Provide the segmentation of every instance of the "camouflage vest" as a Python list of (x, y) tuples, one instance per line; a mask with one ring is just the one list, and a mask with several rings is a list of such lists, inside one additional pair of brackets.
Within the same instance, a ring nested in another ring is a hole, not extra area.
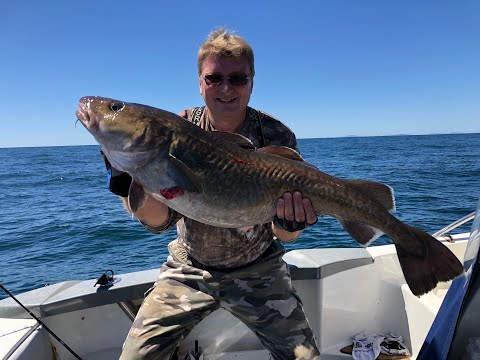
[[(197, 261), (204, 265), (221, 269), (233, 268), (247, 264), (258, 258), (269, 246), (274, 239), (271, 223), (255, 225), (251, 227), (230, 229), (210, 226), (183, 216), (177, 223), (178, 242), (186, 249), (187, 253)], [(256, 147), (272, 145), (283, 145), (298, 150), (295, 136), (289, 128), (276, 119), (263, 112), (248, 107), (246, 120), (243, 128), (240, 133), (250, 139)], [(188, 120), (207, 131), (216, 131), (210, 122), (205, 107), (189, 109), (187, 115)]]

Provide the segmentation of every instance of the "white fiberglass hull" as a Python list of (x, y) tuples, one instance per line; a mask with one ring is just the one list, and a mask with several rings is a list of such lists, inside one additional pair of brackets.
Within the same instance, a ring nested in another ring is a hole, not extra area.
[[(304, 307), (320, 348), (322, 359), (339, 359), (352, 357), (339, 352), (341, 348), (352, 343), (352, 339), (357, 333), (367, 330), (380, 333), (394, 333), (401, 336), (415, 359), (443, 298), (448, 284), (441, 284), (431, 292), (419, 298), (413, 296), (405, 282), (392, 244), (364, 249), (321, 249), (295, 250), (286, 254), (284, 259), (289, 263), (294, 284), (304, 303)], [(64, 282), (19, 295), (18, 299), (25, 305), (83, 359), (118, 359), (123, 342), (132, 323), (134, 313), (142, 301), (143, 293), (151, 286), (159, 270), (149, 270), (140, 272), (120, 275), (121, 280), (108, 289), (93, 287), (95, 280)], [(196, 339), (204, 351), (204, 359), (269, 359), (270, 355), (263, 347), (257, 337), (244, 325), (224, 310), (218, 310), (202, 321), (189, 335), (179, 350), (180, 358), (192, 348)], [(0, 359), (44, 360), (51, 359), (56, 351), (60, 359), (74, 359), (72, 355), (11, 299), (0, 300)], [(445, 244), (462, 260), (469, 234), (455, 235), (455, 242)]]

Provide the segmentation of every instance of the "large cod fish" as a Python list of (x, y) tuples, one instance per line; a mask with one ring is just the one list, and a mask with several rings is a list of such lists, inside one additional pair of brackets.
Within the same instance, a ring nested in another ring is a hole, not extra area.
[(369, 181), (341, 179), (328, 175), (312, 165), (305, 162), (298, 153), (285, 147), (273, 146), (255, 149), (249, 140), (238, 134), (206, 131), (177, 115), (157, 108), (100, 97), (82, 97), (76, 114), (78, 118), (101, 146), (112, 166), (131, 175), (133, 179), (128, 199), (131, 210), (135, 211), (143, 205), (147, 193), (171, 208), (190, 218), (213, 226), (239, 228), (272, 221), (276, 212), (276, 202), (285, 192), (298, 190), (311, 200), (317, 214), (334, 216), (356, 241), (365, 246), (384, 233), (393, 239), (404, 276), (412, 292), (418, 296), (432, 290), (438, 282), (451, 280), (463, 272), (463, 266), (448, 248), (427, 233), (405, 224), (389, 213), (394, 207), (393, 192), (389, 186)]

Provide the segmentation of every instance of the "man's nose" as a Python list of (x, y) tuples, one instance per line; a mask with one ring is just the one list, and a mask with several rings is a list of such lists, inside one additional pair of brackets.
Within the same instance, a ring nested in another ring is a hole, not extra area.
[(233, 87), (230, 83), (229, 79), (224, 78), (221, 84), (219, 85), (222, 91), (227, 92), (231, 91)]

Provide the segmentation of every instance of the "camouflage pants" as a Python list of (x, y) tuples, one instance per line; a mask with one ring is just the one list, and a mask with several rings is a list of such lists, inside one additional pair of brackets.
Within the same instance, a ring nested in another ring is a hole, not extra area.
[(147, 359), (171, 359), (181, 342), (195, 325), (214, 310), (223, 307), (243, 322), (255, 332), (263, 344), (271, 353), (275, 359), (320, 359), (313, 334), (305, 317), (301, 301), (292, 285), (287, 265), (282, 259), (284, 247), (275, 241), (263, 256), (252, 264), (242, 268), (228, 272), (205, 270), (192, 266), (189, 260), (186, 265), (170, 255), (162, 267), (158, 280), (143, 302), (126, 340), (120, 360)]

